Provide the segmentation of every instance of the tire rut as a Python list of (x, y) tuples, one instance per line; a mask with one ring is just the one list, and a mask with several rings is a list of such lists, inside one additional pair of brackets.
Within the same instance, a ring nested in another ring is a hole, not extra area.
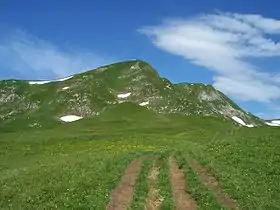
[(214, 192), (214, 196), (217, 201), (224, 207), (231, 210), (238, 209), (237, 206), (237, 202), (224, 193), (218, 182), (213, 175), (212, 175), (198, 162), (194, 159), (191, 159), (189, 163), (190, 163), (191, 167), (197, 172), (200, 180), (204, 186), (210, 189)]
[(172, 158), (171, 157), (170, 164), (170, 173), (172, 189), (173, 199), (175, 206), (176, 209), (179, 210), (196, 210), (197, 208), (197, 206), (195, 200), (191, 198), (191, 196), (186, 192), (185, 185), (185, 176), (183, 171), (181, 170), (180, 169), (176, 161)]
[(108, 204), (106, 209), (109, 210), (123, 210), (128, 208), (133, 198), (134, 185), (140, 170), (140, 169), (142, 158), (139, 158), (131, 162), (124, 172), (120, 182), (117, 187), (113, 190), (112, 191), (110, 196), (110, 200)]

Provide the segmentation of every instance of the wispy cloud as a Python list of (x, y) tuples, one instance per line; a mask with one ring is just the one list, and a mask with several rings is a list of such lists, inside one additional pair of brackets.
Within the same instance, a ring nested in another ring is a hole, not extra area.
[(280, 44), (271, 38), (280, 34), (280, 20), (266, 18), (259, 15), (227, 13), (216, 13), (214, 14), (205, 14), (186, 19), (174, 19), (165, 21), (159, 25), (143, 27), (139, 30), (141, 33), (150, 37), (154, 45), (161, 49), (173, 54), (181, 56), (193, 63), (207, 68), (213, 71), (214, 75), (214, 86), (229, 95), (238, 99), (246, 101), (254, 101), (270, 103), (280, 98), (280, 74), (272, 74), (258, 67), (253, 61), (261, 58), (276, 57), (280, 56)]
[(77, 48), (73, 48), (62, 46), (57, 46), (47, 41), (23, 32), (21, 31), (17, 31), (4, 38), (0, 38), (0, 77), (13, 77), (27, 79), (54, 79), (64, 77), (76, 73), (91, 69), (109, 62), (110, 61), (95, 54), (91, 51)]

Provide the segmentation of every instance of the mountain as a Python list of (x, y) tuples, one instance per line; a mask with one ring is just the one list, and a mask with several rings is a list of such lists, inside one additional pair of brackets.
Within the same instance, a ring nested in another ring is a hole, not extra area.
[(120, 104), (129, 102), (135, 105), (145, 107), (141, 110), (147, 109), (158, 114), (171, 114), (190, 115), (213, 116), (225, 119), (233, 120), (237, 123), (250, 127), (257, 126), (262, 124), (262, 120), (251, 114), (244, 111), (225, 95), (210, 85), (185, 83), (173, 84), (167, 79), (160, 77), (153, 67), (141, 60), (131, 60), (100, 67), (96, 69), (83, 73), (74, 75), (63, 79), (51, 81), (34, 81), (8, 80), (0, 81), (0, 128), (5, 126), (14, 127), (26, 126), (31, 127), (38, 127), (54, 125), (60, 123), (61, 119), (65, 121), (70, 121), (84, 117), (93, 116), (98, 116), (115, 107), (117, 112), (120, 114), (128, 109), (122, 109), (118, 110), (116, 107)]

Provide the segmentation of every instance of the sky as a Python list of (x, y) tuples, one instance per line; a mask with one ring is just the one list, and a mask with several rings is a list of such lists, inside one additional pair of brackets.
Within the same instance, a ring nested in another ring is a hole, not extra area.
[(280, 118), (280, 15), (279, 10), (280, 2), (276, 0), (237, 0), (233, 1), (217, 0), (206, 1), (202, 0), (156, 0), (150, 1), (146, 0), (138, 1), (123, 0), (113, 1), (106, 0), (98, 1), (84, 0), (60, 1), (10, 0), (0, 2), (0, 79), (56, 79), (95, 68), (102, 65), (125, 60), (140, 59), (149, 62), (159, 73), (163, 77), (167, 78), (174, 83), (183, 82), (200, 82), (213, 85), (232, 99), (245, 110), (265, 119)]

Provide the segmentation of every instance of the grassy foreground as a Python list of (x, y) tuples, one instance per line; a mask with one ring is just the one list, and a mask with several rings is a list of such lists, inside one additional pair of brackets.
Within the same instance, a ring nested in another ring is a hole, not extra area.
[[(280, 130), (275, 128), (257, 128), (251, 129), (234, 127), (230, 122), (226, 122), (219, 119), (203, 117), (183, 117), (179, 116), (153, 117), (147, 120), (137, 120), (139, 114), (134, 121), (128, 118), (120, 120), (107, 118), (101, 119), (86, 119), (78, 122), (65, 125), (60, 125), (52, 129), (38, 129), (0, 134), (0, 209), (105, 209), (108, 202), (110, 191), (115, 188), (129, 162), (144, 154), (153, 154), (158, 157), (157, 163), (160, 167), (158, 186), (163, 197), (162, 209), (173, 209), (170, 184), (168, 174), (168, 157), (180, 154), (177, 158), (188, 175), (187, 180), (188, 191), (195, 198), (200, 209), (214, 209), (220, 207), (215, 200), (212, 192), (201, 185), (195, 173), (189, 169), (188, 158), (195, 158), (216, 177), (225, 192), (236, 200), (240, 209), (279, 209), (280, 195), (280, 141)], [(146, 173), (139, 176), (134, 195), (142, 196), (132, 202), (132, 206), (143, 206), (148, 189), (146, 177), (150, 167), (147, 162), (147, 167), (143, 166), (141, 172)]]

